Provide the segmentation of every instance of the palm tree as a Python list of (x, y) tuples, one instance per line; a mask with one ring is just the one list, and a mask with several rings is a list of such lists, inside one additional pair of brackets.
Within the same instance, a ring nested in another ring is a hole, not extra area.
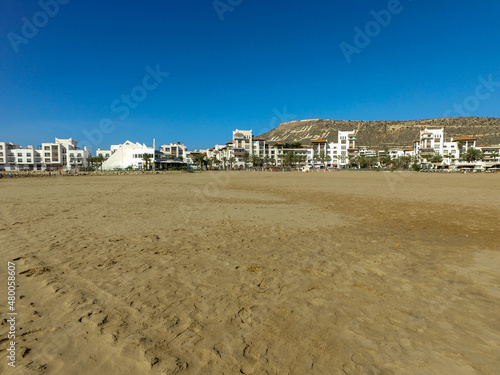
[(251, 159), (252, 167), (255, 171), (259, 163), (260, 158), (256, 154), (252, 154)]
[(360, 167), (360, 162), (358, 157), (354, 156), (354, 157), (349, 158), (349, 162), (348, 164), (350, 168), (357, 167), (361, 168)]
[(224, 170), (225, 170), (227, 166), (227, 162), (228, 160), (226, 156), (225, 155), (222, 159), (222, 165)]
[(277, 165), (277, 158), (271, 157), (270, 160), (270, 165), (274, 167), (275, 166)]
[(270, 164), (270, 160), (269, 156), (266, 155), (264, 158), (264, 164), (266, 167)]
[(384, 150), (384, 155), (379, 157), (379, 162), (381, 165), (386, 167), (390, 165), (391, 163), (391, 158), (389, 154), (389, 151), (386, 147)]
[(232, 169), (233, 163), (237, 160), (233, 157), (230, 157), (229, 159), (229, 163), (230, 169)]
[(296, 162), (297, 158), (297, 156), (291, 151), (289, 151), (285, 156), (285, 164), (289, 166), (291, 170), (292, 165)]
[(412, 159), (412, 157), (408, 155), (402, 157), (403, 167), (405, 169), (409, 169)]
[(330, 160), (330, 156), (324, 153), (326, 152), (322, 151), (321, 151), (319, 155), (319, 160), (320, 158), (321, 162), (326, 169), (326, 166), (325, 161), (329, 161)]
[(92, 157), (88, 159), (89, 163), (90, 163), (92, 168), (97, 168), (97, 169), (101, 168), (102, 171), (102, 165), (105, 160), (105, 158), (101, 155), (100, 155), (96, 157)]
[(247, 167), (247, 163), (248, 164), (250, 160), (250, 156), (248, 152), (245, 152), (243, 155), (244, 167), (246, 171)]
[(201, 170), (205, 161), (205, 155), (201, 153), (197, 154), (196, 154), (193, 159), (194, 162), (199, 165), (199, 166)]
[(320, 155), (317, 154), (313, 155), (313, 167), (315, 167), (317, 162), (319, 161), (319, 156)]
[(450, 163), (451, 161), (455, 156), (454, 154), (450, 153), (447, 154), (443, 156), (448, 159), (449, 159)]
[(215, 157), (212, 157), (207, 160), (207, 165), (209, 170), (212, 170), (213, 164), (214, 164), (216, 160)]
[(435, 163), (442, 162), (443, 158), (441, 155), (436, 155), (432, 156), (432, 157), (430, 161), (433, 163)]
[(498, 152), (493, 152), (490, 156), (495, 162), (496, 158), (498, 158), (500, 155)]
[(360, 169), (366, 169), (368, 166), (369, 162), (365, 155), (361, 155), (357, 157), (357, 162), (359, 166)]
[(462, 159), (469, 162), (473, 162), (477, 160), (483, 160), (484, 158), (484, 154), (481, 150), (471, 147), (461, 156)]
[(299, 157), (298, 155), (299, 168), (301, 164), (305, 164), (306, 160), (307, 160), (307, 156), (305, 155), (300, 155)]
[(147, 153), (144, 153), (142, 156), (142, 160), (143, 160), (145, 165), (145, 169), (148, 171), (151, 160), (152, 155)]

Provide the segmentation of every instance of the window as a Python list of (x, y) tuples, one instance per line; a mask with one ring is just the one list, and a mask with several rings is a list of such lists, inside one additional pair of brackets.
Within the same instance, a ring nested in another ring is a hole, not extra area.
[(45, 163), (50, 163), (50, 159), (46, 158), (45, 161)]
[(45, 157), (50, 157), (50, 153), (45, 153)]
[(31, 163), (31, 159), (27, 159), (27, 162), (30, 163)]
[(18, 157), (22, 157), (22, 153), (18, 153)]
[(3, 150), (3, 145), (0, 145), (0, 150)]
[(44, 146), (44, 150), (50, 150), (50, 146)]

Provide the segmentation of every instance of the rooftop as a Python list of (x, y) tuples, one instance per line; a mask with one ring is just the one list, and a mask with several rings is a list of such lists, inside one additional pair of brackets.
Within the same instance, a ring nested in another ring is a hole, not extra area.
[(457, 138), (455, 138), (454, 137), (453, 142), (458, 141), (473, 141), (477, 139), (469, 136), (461, 136)]
[(314, 143), (327, 143), (327, 141), (321, 138), (319, 138), (313, 141), (311, 142)]

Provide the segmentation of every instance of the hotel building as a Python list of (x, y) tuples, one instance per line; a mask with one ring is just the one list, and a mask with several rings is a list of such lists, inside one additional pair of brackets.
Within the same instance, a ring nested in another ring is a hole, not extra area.
[(4, 142), (0, 142), (0, 170), (11, 171), (36, 170), (63, 171), (78, 170), (88, 166), (88, 160), (91, 155), (87, 147), (82, 150), (78, 148), (76, 140), (55, 138), (55, 142), (51, 143), (47, 142), (40, 145), (38, 149), (30, 145), (23, 149), (22, 146), (11, 143)]

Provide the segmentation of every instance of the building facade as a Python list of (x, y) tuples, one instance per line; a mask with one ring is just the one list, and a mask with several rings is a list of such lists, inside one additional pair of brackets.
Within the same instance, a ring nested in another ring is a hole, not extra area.
[(67, 139), (63, 139), (55, 138), (55, 142), (47, 142), (43, 143), (37, 148), (30, 145), (25, 148), (16, 144), (4, 142), (0, 142), (0, 170), (11, 171), (35, 170), (44, 171), (66, 171), (79, 170), (88, 166), (88, 159), (92, 156), (86, 146), (83, 150), (78, 148), (77, 141), (71, 138)]

